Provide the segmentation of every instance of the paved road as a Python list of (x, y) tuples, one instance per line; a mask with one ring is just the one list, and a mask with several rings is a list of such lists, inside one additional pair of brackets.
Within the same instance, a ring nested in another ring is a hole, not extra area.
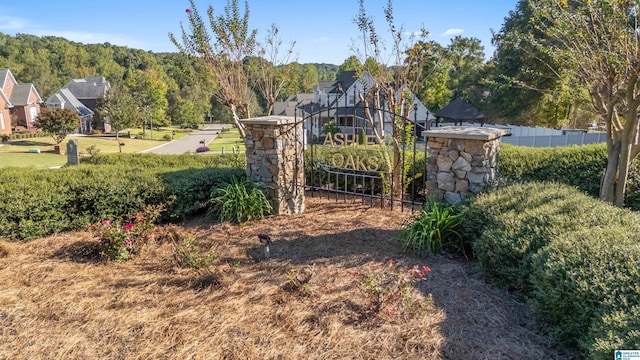
[(206, 128), (201, 130), (192, 132), (188, 135), (181, 138), (161, 145), (154, 148), (142, 151), (142, 153), (167, 154), (174, 154), (195, 153), (198, 147), (208, 145), (211, 141), (217, 137), (217, 136), (224, 127), (232, 126), (229, 124), (205, 124)]

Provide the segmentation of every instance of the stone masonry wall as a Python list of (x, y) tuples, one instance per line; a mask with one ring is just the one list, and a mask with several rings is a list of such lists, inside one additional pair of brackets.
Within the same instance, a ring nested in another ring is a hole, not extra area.
[(471, 193), (477, 193), (481, 191), (491, 182), (495, 180), (498, 168), (499, 138), (490, 140), (465, 139), (436, 137), (428, 139), (427, 146), (428, 150), (427, 173), (427, 182), (426, 186), (429, 193), (440, 199), (444, 199), (451, 203), (458, 203)]
[(246, 174), (249, 181), (260, 184), (267, 193), (268, 198), (274, 210), (274, 214), (292, 214), (304, 212), (304, 174), (303, 151), (303, 131), (301, 123), (296, 124), (293, 117), (269, 116), (265, 117), (242, 120), (247, 130), (246, 143), (246, 151), (247, 163)]

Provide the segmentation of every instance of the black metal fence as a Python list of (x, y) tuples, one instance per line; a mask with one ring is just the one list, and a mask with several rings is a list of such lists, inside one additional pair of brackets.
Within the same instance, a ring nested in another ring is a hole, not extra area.
[[(326, 106), (316, 103), (305, 105), (301, 114), (295, 114), (299, 121), (303, 121), (305, 134), (305, 188), (310, 192), (310, 196), (324, 196), (338, 200), (367, 203), (371, 206), (408, 208), (413, 209), (424, 204), (426, 197), (425, 191), (427, 154), (423, 139), (418, 135), (429, 126), (426, 119), (418, 121), (415, 106), (412, 119), (383, 109), (369, 108), (367, 112), (363, 106)], [(372, 123), (379, 129), (380, 120), (384, 131), (384, 143), (380, 143), (380, 137), (375, 135)], [(374, 113), (377, 117), (371, 121), (366, 117)]]

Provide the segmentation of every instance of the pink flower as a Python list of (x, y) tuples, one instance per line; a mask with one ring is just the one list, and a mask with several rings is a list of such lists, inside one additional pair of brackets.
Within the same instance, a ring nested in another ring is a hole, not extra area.
[(127, 225), (123, 226), (123, 229), (127, 231), (130, 231), (135, 225), (134, 223), (130, 223)]
[(108, 219), (104, 219), (101, 223), (103, 224), (101, 225), (107, 225), (111, 223), (112, 222)]
[(185, 11), (187, 12), (185, 13), (189, 13), (187, 14), (191, 13), (191, 9), (187, 8)]
[(124, 242), (126, 245), (130, 245), (131, 244), (131, 240), (129, 239), (125, 239)]

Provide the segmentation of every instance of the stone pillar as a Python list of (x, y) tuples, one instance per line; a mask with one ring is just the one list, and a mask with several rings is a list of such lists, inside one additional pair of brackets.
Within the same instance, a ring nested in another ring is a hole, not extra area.
[(482, 191), (488, 184), (496, 179), (498, 168), (500, 138), (508, 131), (503, 129), (479, 127), (459, 127), (444, 127), (423, 131), (422, 135), (428, 138), (427, 145), (428, 156), (427, 165), (427, 179), (426, 188), (429, 193), (439, 199), (445, 199), (448, 203), (456, 204), (469, 195)]
[(277, 116), (264, 117), (241, 120), (246, 129), (246, 151), (247, 163), (246, 174), (249, 181), (260, 184), (266, 192), (275, 214), (294, 214), (304, 212), (304, 179), (303, 142), (303, 129), (301, 120), (296, 123), (295, 117)]

